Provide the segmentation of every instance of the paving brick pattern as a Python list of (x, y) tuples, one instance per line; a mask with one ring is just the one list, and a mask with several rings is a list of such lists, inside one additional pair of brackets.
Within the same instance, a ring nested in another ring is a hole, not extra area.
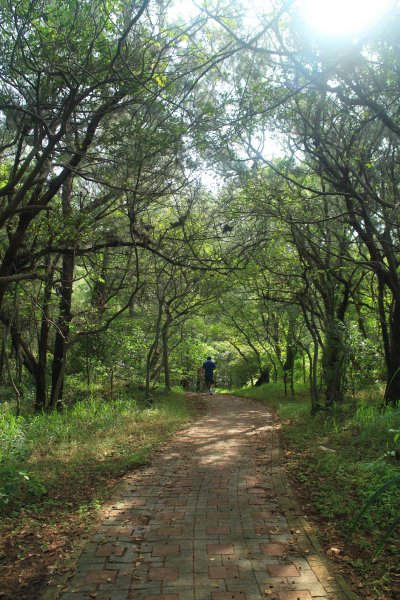
[(118, 498), (106, 507), (106, 519), (82, 553), (68, 584), (58, 597), (62, 600), (206, 600), (343, 600), (356, 597), (338, 579), (319, 552), (309, 535), (285, 479), (278, 445), (277, 426), (265, 407), (259, 403), (230, 396), (215, 396), (205, 398), (209, 411), (200, 420), (178, 435), (171, 444), (154, 458), (150, 466), (125, 478), (118, 490)]

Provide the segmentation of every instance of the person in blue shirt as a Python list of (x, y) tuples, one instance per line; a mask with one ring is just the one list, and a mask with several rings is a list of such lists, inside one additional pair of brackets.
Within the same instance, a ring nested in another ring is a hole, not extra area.
[(214, 363), (209, 355), (204, 363), (203, 362), (203, 367), (205, 379), (205, 385), (207, 390), (209, 394), (212, 394), (212, 390), (211, 387), (213, 383), (214, 385), (214, 377), (213, 373), (216, 367), (215, 361)]

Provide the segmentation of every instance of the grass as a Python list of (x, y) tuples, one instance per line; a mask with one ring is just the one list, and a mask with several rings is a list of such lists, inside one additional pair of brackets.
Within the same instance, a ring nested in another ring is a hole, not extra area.
[[(393, 527), (400, 514), (399, 485), (393, 484), (370, 505), (356, 525), (356, 517), (372, 496), (386, 481), (397, 480), (400, 474), (400, 463), (388, 455), (395, 446), (395, 434), (389, 430), (400, 430), (400, 411), (390, 411), (382, 413), (378, 410), (379, 400), (374, 403), (367, 400), (333, 409), (330, 413), (321, 412), (312, 418), (310, 414), (310, 402), (307, 392), (303, 387), (299, 387), (294, 400), (285, 399), (282, 386), (268, 384), (258, 388), (249, 388), (235, 391), (238, 395), (256, 398), (266, 403), (277, 412), (282, 424), (282, 433), (287, 459), (287, 467), (301, 494), (301, 501), (307, 512), (317, 520), (323, 530), (327, 547), (333, 546), (341, 548), (339, 559), (350, 565), (366, 582), (371, 594), (381, 599), (387, 594), (399, 594), (400, 572), (398, 561), (400, 546), (399, 526)], [(380, 549), (383, 535), (387, 535), (380, 554), (376, 557), (376, 552)]]
[[(10, 597), (38, 598), (40, 586), (55, 562), (62, 561), (74, 545), (74, 540), (81, 538), (96, 519), (99, 507), (109, 497), (111, 487), (123, 474), (148, 462), (150, 455), (193, 416), (193, 410), (188, 405), (182, 393), (172, 392), (168, 394), (156, 394), (152, 408), (145, 408), (138, 395), (134, 398), (123, 395), (113, 401), (103, 401), (99, 398), (80, 402), (60, 413), (43, 414), (15, 418), (6, 404), (0, 407), (0, 565), (5, 591), (10, 591)], [(31, 595), (22, 595), (23, 585), (29, 588)]]
[(119, 400), (104, 402), (99, 399), (79, 403), (63, 412), (16, 418), (5, 409), (0, 416), (0, 438), (2, 442), (0, 453), (0, 479), (3, 483), (0, 488), (0, 509), (4, 515), (39, 501), (43, 506), (48, 498), (53, 500), (58, 489), (74, 483), (77, 479), (82, 480), (86, 473), (92, 479), (98, 474), (100, 478), (106, 474), (112, 477), (146, 461), (149, 453), (187, 420), (189, 416), (183, 395), (171, 392), (168, 396), (159, 396), (151, 409), (141, 409), (137, 401), (125, 398)]

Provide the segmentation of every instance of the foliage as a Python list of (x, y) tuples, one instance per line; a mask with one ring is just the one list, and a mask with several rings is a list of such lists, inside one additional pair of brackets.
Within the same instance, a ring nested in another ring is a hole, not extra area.
[[(6, 226), (0, 238), (0, 317), (2, 336), (0, 375), (21, 410), (25, 390), (35, 394), (34, 411), (49, 410), (74, 402), (77, 388), (81, 397), (91, 397), (94, 388), (107, 382), (111, 397), (118, 379), (145, 386), (147, 396), (160, 384), (168, 389), (180, 382), (194, 386), (200, 356), (210, 352), (218, 357), (221, 385), (243, 385), (268, 375), (273, 382), (282, 380), (288, 396), (300, 381), (309, 384), (313, 412), (355, 398), (361, 387), (386, 379), (385, 401), (395, 406), (400, 385), (400, 333), (397, 241), (398, 130), (393, 109), (399, 88), (389, 73), (397, 45), (393, 34), (398, 14), (361, 41), (351, 70), (342, 56), (336, 62), (319, 38), (307, 38), (294, 25), (292, 7), (283, 4), (276, 14), (262, 9), (256, 18), (256, 46), (246, 16), (246, 6), (208, 3), (186, 22), (162, 4), (152, 6), (145, 0), (128, 8), (124, 3), (73, 2), (65, 8), (46, 1), (39, 6), (1, 4), (4, 68), (0, 77), (2, 146), (0, 221)], [(273, 131), (289, 145), (271, 161), (254, 141), (269, 137)], [(218, 178), (210, 186), (204, 172)]]
[(27, 430), (27, 425), (24, 418), (15, 416), (6, 412), (1, 412), (0, 418), (0, 510), (7, 508), (9, 504), (20, 503), (37, 500), (45, 493), (45, 486), (41, 483), (39, 474), (32, 474), (28, 463), (30, 451)]
[(89, 400), (78, 401), (74, 406), (64, 411), (16, 418), (7, 407), (2, 410), (0, 425), (2, 453), (0, 457), (1, 485), (1, 507), (5, 514), (38, 503), (40, 498), (43, 511), (47, 502), (53, 503), (64, 487), (75, 487), (79, 481), (85, 486), (84, 478), (109, 477), (146, 461), (149, 453), (171, 433), (188, 419), (189, 413), (181, 394), (157, 395), (155, 405), (150, 409), (141, 409), (143, 394), (136, 392), (135, 399), (120, 389), (117, 398), (112, 401), (101, 399), (99, 392)]

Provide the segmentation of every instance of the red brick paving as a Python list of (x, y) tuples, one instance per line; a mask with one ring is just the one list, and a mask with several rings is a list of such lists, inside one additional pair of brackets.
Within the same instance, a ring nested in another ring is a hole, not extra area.
[(300, 574), (297, 568), (293, 565), (282, 565), (279, 564), (275, 565), (267, 565), (267, 569), (269, 573), (272, 577), (299, 577)]
[(207, 548), (208, 554), (213, 554), (211, 555), (218, 554), (225, 555), (229, 554), (230, 555), (234, 554), (234, 549), (233, 545), (219, 544), (207, 544)]
[(264, 405), (247, 399), (216, 395), (204, 398), (209, 412), (176, 437), (174, 441), (153, 459), (151, 465), (126, 477), (120, 487), (121, 496), (109, 504), (105, 520), (83, 552), (74, 572), (59, 600), (84, 600), (93, 597), (121, 600), (266, 600), (346, 600), (350, 598), (337, 584), (334, 574), (309, 541), (293, 509), (288, 510), (288, 484), (279, 467), (278, 436), (271, 424), (273, 419)]
[(99, 546), (97, 550), (95, 555), (98, 557), (119, 556), (122, 556), (124, 553), (125, 549), (126, 548), (113, 546), (112, 544), (104, 544)]
[(217, 487), (219, 488), (212, 489), (211, 488), (210, 493), (223, 496), (229, 495), (229, 488), (223, 487)]
[(300, 591), (287, 591), (279, 592), (278, 595), (279, 600), (312, 600), (312, 597), (309, 591), (304, 591), (298, 590)]
[(207, 527), (207, 533), (210, 534), (217, 534), (221, 535), (222, 534), (227, 535), (225, 534), (230, 534), (231, 528), (228, 526), (211, 526)]
[(207, 501), (207, 505), (210, 506), (226, 506), (228, 505), (228, 501), (224, 499), (212, 498)]
[(94, 570), (88, 572), (85, 578), (85, 582), (88, 583), (101, 584), (115, 581), (117, 574), (117, 572), (110, 570)]
[(230, 579), (239, 577), (239, 572), (237, 566), (219, 566), (215, 567), (209, 567), (209, 579)]
[(179, 595), (177, 594), (161, 594), (159, 595), (148, 595), (144, 597), (144, 600), (179, 600)]
[(244, 592), (213, 592), (212, 595), (212, 600), (246, 600), (246, 597)]
[(168, 556), (175, 555), (175, 556), (179, 555), (180, 551), (180, 546), (178, 545), (161, 545), (159, 546), (155, 546), (152, 551), (152, 556)]
[(284, 544), (274, 543), (269, 543), (267, 544), (261, 544), (260, 547), (262, 552), (268, 555), (273, 556), (282, 556), (286, 554), (287, 548)]
[(182, 529), (179, 527), (163, 527), (157, 529), (157, 534), (161, 536), (177, 536), (182, 534)]
[(184, 512), (180, 512), (166, 511), (167, 512), (160, 513), (160, 518), (164, 521), (174, 521), (181, 520), (184, 518), (185, 514)]
[(118, 536), (132, 536), (133, 534), (133, 528), (132, 526), (128, 527), (117, 527), (109, 526), (111, 527), (107, 527), (107, 530), (106, 535), (110, 537), (113, 536), (113, 537)]
[(178, 578), (179, 573), (178, 569), (168, 568), (158, 567), (160, 568), (151, 568), (149, 571), (149, 581), (155, 581), (174, 580)]

